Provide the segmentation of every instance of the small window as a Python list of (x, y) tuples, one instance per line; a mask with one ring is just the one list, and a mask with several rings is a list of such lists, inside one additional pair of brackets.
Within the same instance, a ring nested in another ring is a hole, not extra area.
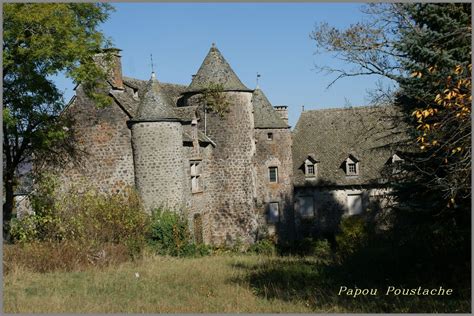
[(310, 218), (314, 217), (314, 201), (312, 196), (308, 196), (306, 197), (299, 197), (299, 206), (300, 214), (302, 218)]
[(362, 203), (362, 195), (360, 194), (351, 194), (347, 196), (348, 215), (354, 215), (361, 214), (363, 210)]
[(348, 173), (351, 174), (356, 174), (356, 164), (354, 163), (348, 163)]
[(276, 167), (269, 167), (269, 181), (275, 183), (279, 182), (278, 181), (278, 168)]
[(359, 160), (353, 156), (351, 154), (345, 161), (345, 171), (347, 176), (355, 176), (359, 174)]
[(192, 193), (202, 192), (201, 183), (201, 169), (200, 162), (198, 161), (191, 161), (190, 164), (191, 185)]
[(273, 133), (267, 133), (267, 139), (269, 140), (273, 140)]
[(273, 224), (279, 222), (279, 203), (277, 202), (270, 202), (268, 208), (268, 212), (267, 219), (268, 223), (272, 223)]
[(304, 164), (304, 169), (305, 177), (308, 178), (316, 178), (317, 170), (317, 163), (318, 161), (310, 155), (305, 161)]

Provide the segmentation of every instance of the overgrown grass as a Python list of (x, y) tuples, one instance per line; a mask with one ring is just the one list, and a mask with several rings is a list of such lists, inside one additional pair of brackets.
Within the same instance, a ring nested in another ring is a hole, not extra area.
[[(179, 258), (164, 256), (145, 255), (141, 259), (109, 267), (93, 268), (78, 272), (35, 273), (15, 264), (4, 277), (4, 310), (9, 313), (145, 313), (182, 313), (191, 312), (202, 313), (225, 312), (259, 313), (358, 312), (470, 312), (470, 294), (462, 296), (456, 288), (457, 295), (448, 298), (428, 297), (388, 297), (381, 295), (374, 297), (343, 297), (337, 295), (340, 286), (354, 286), (354, 282), (362, 280), (369, 269), (365, 269), (356, 277), (350, 269), (320, 262), (314, 257), (286, 257), (255, 255), (223, 255), (198, 258)], [(381, 282), (376, 286), (381, 290), (388, 285), (400, 285)]]

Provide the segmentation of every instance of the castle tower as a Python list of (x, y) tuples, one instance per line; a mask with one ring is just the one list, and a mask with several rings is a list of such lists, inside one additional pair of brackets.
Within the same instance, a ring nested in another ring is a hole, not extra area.
[[(209, 193), (209, 203), (211, 234), (211, 243), (216, 244), (232, 243), (238, 240), (248, 243), (253, 243), (257, 229), (257, 222), (254, 205), (254, 200), (256, 193), (256, 175), (252, 163), (255, 152), (255, 148), (253, 112), (251, 101), (252, 91), (245, 86), (236, 75), (215, 45), (213, 44), (185, 94), (187, 105), (196, 105), (200, 112), (199, 129), (214, 141), (216, 145), (212, 152), (211, 160), (206, 171), (210, 174), (206, 189)], [(220, 87), (220, 102), (226, 104), (225, 109), (220, 115), (210, 108), (204, 113), (207, 100), (203, 100), (203, 92), (210, 87)]]
[(145, 94), (139, 105), (136, 117), (129, 121), (129, 125), (132, 131), (132, 142), (135, 170), (135, 183), (146, 210), (150, 211), (158, 207), (164, 207), (174, 210), (178, 210), (184, 205), (184, 171), (182, 147), (183, 141), (183, 129), (181, 123), (175, 114), (172, 102), (164, 92), (153, 73), (152, 77), (148, 83)]

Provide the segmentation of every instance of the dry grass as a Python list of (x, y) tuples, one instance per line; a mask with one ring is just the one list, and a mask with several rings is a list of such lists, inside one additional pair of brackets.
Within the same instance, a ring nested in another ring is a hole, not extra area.
[(14, 267), (4, 278), (4, 308), (7, 313), (169, 313), (178, 312), (182, 313), (193, 312), (199, 313), (232, 312), (311, 312), (312, 310), (305, 301), (295, 301), (289, 302), (276, 299), (266, 299), (255, 294), (255, 290), (251, 286), (232, 281), (244, 277), (248, 272), (236, 266), (261, 262), (266, 259), (253, 256), (217, 256), (194, 259), (181, 259), (169, 257), (159, 257), (149, 256), (138, 261), (125, 263), (115, 267), (95, 268), (80, 272), (72, 272), (32, 273), (21, 267)]
[(102, 267), (116, 264), (128, 261), (130, 258), (129, 251), (125, 245), (119, 244), (106, 243), (95, 245), (66, 241), (61, 243), (49, 242), (35, 242), (23, 244), (8, 245), (4, 245), (3, 252), (3, 267), (4, 273), (8, 274), (13, 269), (23, 268), (30, 271), (41, 272), (64, 271), (78, 271), (93, 267)]
[[(338, 287), (346, 284), (350, 276), (344, 270), (338, 271), (335, 267), (323, 264), (312, 258), (242, 255), (220, 255), (197, 258), (181, 258), (146, 255), (134, 262), (129, 262), (103, 267), (93, 267), (82, 271), (37, 273), (18, 265), (12, 265), (4, 278), (4, 311), (8, 313), (212, 313), (283, 313), (372, 312), (470, 312), (470, 294), (447, 299), (428, 297), (370, 297), (346, 298), (337, 296)], [(360, 275), (363, 280), (368, 277)], [(378, 284), (379, 289), (385, 285)]]

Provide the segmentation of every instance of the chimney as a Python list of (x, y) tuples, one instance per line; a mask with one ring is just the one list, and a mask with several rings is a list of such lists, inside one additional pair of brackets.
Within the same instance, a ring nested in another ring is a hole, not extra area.
[[(112, 86), (114, 90), (124, 90), (122, 75), (121, 55), (120, 54), (121, 49), (115, 48), (106, 48), (99, 53), (94, 56), (95, 62), (101, 67), (106, 70), (107, 74), (107, 79)], [(109, 54), (110, 58), (107, 57)]]
[(274, 106), (275, 111), (276, 111), (285, 122), (287, 125), (288, 123), (288, 106), (282, 105), (277, 105), (279, 106)]

